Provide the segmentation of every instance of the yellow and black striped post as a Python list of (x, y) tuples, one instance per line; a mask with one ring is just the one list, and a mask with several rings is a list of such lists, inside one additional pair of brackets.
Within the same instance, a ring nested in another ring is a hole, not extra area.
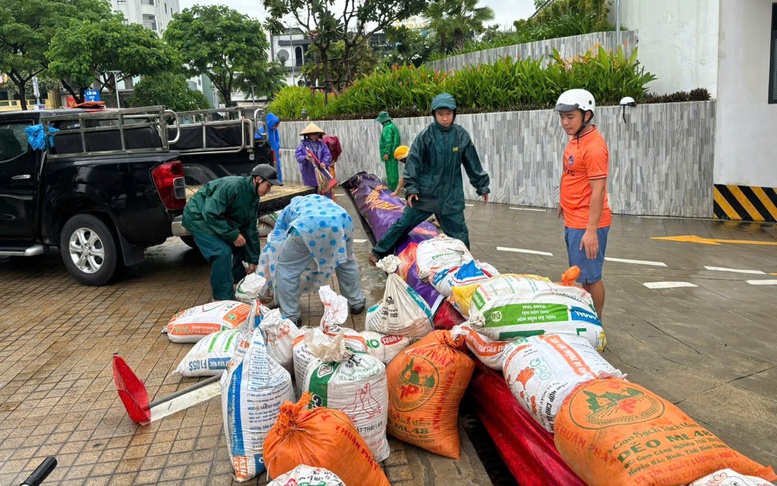
[(736, 185), (714, 185), (714, 219), (721, 219), (751, 221), (764, 221), (773, 222), (777, 221), (777, 192), (774, 188)]

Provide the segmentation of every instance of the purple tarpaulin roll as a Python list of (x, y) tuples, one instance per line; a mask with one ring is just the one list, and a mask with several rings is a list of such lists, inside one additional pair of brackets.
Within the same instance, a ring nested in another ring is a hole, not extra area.
[[(391, 192), (385, 184), (376, 175), (360, 172), (342, 183), (343, 187), (348, 191), (361, 216), (368, 226), (376, 243), (386, 234), (391, 226), (401, 217), (405, 204), (400, 198), (391, 196)], [(408, 273), (406, 280), (408, 284), (421, 295), (429, 305), (434, 314), (443, 298), (434, 288), (431, 284), (418, 278), (417, 266), (413, 265)], [(401, 240), (395, 252), (400, 253), (411, 243), (417, 243), (438, 236), (437, 228), (429, 222), (423, 222)]]

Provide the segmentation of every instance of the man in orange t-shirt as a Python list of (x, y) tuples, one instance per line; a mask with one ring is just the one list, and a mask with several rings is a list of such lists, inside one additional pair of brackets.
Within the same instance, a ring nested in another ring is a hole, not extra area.
[(559, 112), (562, 127), (570, 138), (563, 155), (563, 171), (560, 186), (560, 202), (558, 213), (565, 223), (565, 239), (570, 266), (577, 265), (580, 269), (579, 283), (591, 294), (599, 319), (601, 319), (605, 298), (605, 291), (602, 279), (602, 273), (608, 233), (612, 218), (607, 196), (607, 183), (609, 154), (607, 144), (596, 127), (590, 123), (594, 115), (595, 101), (590, 92), (580, 89), (565, 91), (559, 98), (555, 110)]

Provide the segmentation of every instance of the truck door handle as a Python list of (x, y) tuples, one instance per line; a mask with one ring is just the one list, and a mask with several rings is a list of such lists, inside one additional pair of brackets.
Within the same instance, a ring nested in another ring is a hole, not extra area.
[(12, 180), (27, 180), (31, 178), (31, 175), (29, 174), (22, 174), (18, 175), (12, 176)]

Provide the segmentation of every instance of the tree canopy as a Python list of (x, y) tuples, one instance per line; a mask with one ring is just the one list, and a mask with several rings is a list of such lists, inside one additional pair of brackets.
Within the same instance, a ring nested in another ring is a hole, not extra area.
[(430, 21), (429, 26), (438, 42), (438, 49), (443, 53), (449, 53), (462, 48), (469, 39), (485, 30), (484, 23), (494, 18), (494, 11), (489, 7), (477, 7), (478, 0), (434, 0), (429, 6), (426, 15)]
[(26, 109), (27, 87), (32, 78), (44, 72), (49, 67), (49, 59), (46, 54), (49, 44), (57, 31), (65, 28), (72, 19), (98, 18), (110, 14), (110, 4), (105, 0), (4, 0), (0, 5), (0, 71), (8, 75), (13, 83), (21, 101), (22, 109)]
[(192, 89), (188, 86), (187, 79), (181, 74), (164, 73), (143, 77), (135, 86), (134, 93), (130, 100), (130, 104), (137, 107), (144, 106), (163, 105), (169, 109), (176, 111), (190, 111), (210, 108), (210, 103), (203, 93)]
[[(158, 37), (156, 33), (138, 24), (124, 24), (122, 15), (112, 14), (100, 20), (83, 20), (71, 22), (68, 28), (59, 30), (52, 39), (48, 54), (51, 61), (49, 69), (50, 75), (59, 78), (67, 91), (79, 101), (83, 101), (83, 91), (97, 81), (100, 89), (108, 85), (115, 91), (119, 80), (141, 75), (153, 75), (164, 72), (180, 72), (180, 57)], [(118, 78), (111, 71), (120, 71)]]
[(184, 10), (173, 18), (164, 34), (165, 41), (179, 51), (188, 74), (206, 74), (217, 88), (227, 106), (232, 105), (232, 94), (234, 90), (241, 87), (245, 90), (246, 82), (255, 87), (259, 80), (264, 78), (269, 68), (266, 50), (269, 46), (264, 30), (260, 22), (225, 6), (220, 5), (208, 6), (197, 5)]
[[(264, 6), (271, 15), (270, 23), (274, 32), (282, 32), (283, 26), (280, 20), (286, 16), (291, 15), (310, 39), (323, 67), (333, 63), (337, 65), (323, 70), (330, 73), (329, 78), (324, 81), (328, 91), (342, 83), (349, 84), (356, 75), (356, 70), (360, 48), (366, 44), (374, 33), (382, 30), (396, 22), (423, 12), (426, 7), (426, 0), (345, 0), (342, 11), (336, 14), (329, 9), (334, 5), (333, 0), (261, 0)], [(339, 59), (330, 58), (330, 51), (337, 42), (342, 42), (342, 52)]]

